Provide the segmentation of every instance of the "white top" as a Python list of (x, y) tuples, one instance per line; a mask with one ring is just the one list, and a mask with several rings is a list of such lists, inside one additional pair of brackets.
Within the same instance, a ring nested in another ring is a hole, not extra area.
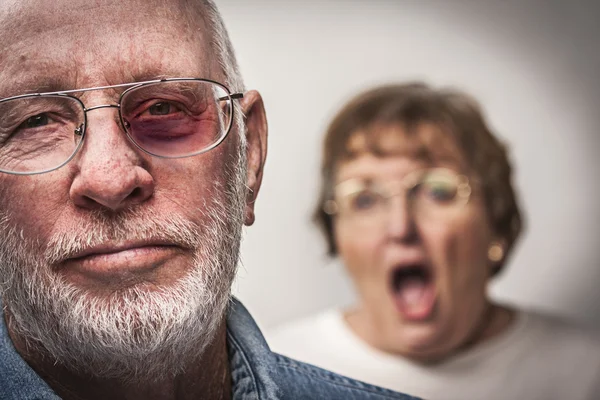
[(371, 347), (354, 334), (345, 322), (341, 310), (330, 310), (320, 314), (300, 320), (266, 333), (267, 340), (274, 351), (362, 381), (431, 400), (596, 400), (600, 399), (600, 339), (592, 334), (555, 319), (530, 312), (520, 312), (511, 326), (503, 333), (469, 350), (433, 366), (422, 366), (401, 357), (388, 354)]

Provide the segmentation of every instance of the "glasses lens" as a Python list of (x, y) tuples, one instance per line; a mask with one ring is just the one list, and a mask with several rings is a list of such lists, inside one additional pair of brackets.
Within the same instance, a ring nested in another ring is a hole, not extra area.
[(465, 177), (445, 169), (433, 169), (425, 171), (417, 171), (417, 174), (410, 176), (410, 183), (405, 179), (401, 181), (367, 182), (352, 179), (341, 183), (336, 186), (334, 193), (336, 212), (346, 220), (357, 224), (380, 227), (390, 220), (390, 207), (398, 206), (398, 203), (393, 203), (394, 199), (401, 194), (406, 196), (407, 205), (415, 218), (423, 218), (443, 221), (453, 218), (456, 214), (468, 201), (470, 194), (470, 187)]
[(0, 171), (12, 173), (36, 173), (48, 171), (59, 167), (66, 163), (75, 154), (82, 140), (85, 122), (85, 117), (83, 107), (79, 101), (70, 97), (54, 95), (36, 96), (19, 98), (0, 102)]
[(423, 212), (429, 215), (442, 216), (464, 204), (460, 194), (460, 188), (461, 182), (458, 176), (449, 171), (441, 170), (431, 170), (424, 174), (421, 179), (410, 192), (411, 198), (417, 211)]
[(369, 217), (381, 212), (385, 208), (386, 198), (375, 188), (369, 185), (359, 181), (347, 181), (338, 187), (339, 194), (336, 197), (339, 208), (340, 214), (355, 217)]
[(146, 152), (158, 156), (175, 158), (195, 155), (213, 148), (223, 140), (230, 128), (232, 116), (232, 100), (226, 89), (218, 84), (204, 81), (188, 80), (178, 80), (144, 85), (127, 91), (121, 100), (121, 116), (123, 125), (132, 141)]

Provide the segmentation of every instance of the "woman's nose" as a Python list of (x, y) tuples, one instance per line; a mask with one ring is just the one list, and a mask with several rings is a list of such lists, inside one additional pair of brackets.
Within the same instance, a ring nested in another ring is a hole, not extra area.
[(416, 223), (414, 213), (414, 208), (411, 203), (409, 197), (404, 193), (400, 194), (397, 194), (388, 198), (387, 203), (386, 233), (390, 239), (397, 241), (403, 241), (412, 240), (416, 233)]

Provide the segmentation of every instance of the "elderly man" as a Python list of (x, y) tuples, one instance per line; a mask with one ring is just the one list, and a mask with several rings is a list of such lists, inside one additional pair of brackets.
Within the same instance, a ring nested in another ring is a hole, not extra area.
[(242, 225), (254, 222), (253, 204), (259, 190), (266, 153), (267, 126), (261, 96), (255, 91), (244, 91), (229, 40), (215, 6), (210, 1), (160, 0), (113, 1), (109, 0), (1, 0), (0, 11), (0, 289), (4, 311), (0, 327), (0, 399), (229, 399), (321, 398), (336, 399), (402, 399), (408, 397), (357, 382), (271, 353), (254, 323), (242, 305), (230, 298), (230, 287), (235, 273)]

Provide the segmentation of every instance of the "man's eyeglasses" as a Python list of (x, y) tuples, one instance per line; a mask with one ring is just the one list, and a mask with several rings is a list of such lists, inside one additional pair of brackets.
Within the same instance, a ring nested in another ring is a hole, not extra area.
[(371, 226), (379, 226), (388, 220), (391, 200), (400, 194), (406, 198), (408, 209), (415, 217), (432, 219), (442, 221), (452, 218), (469, 200), (471, 193), (471, 188), (467, 177), (445, 168), (435, 168), (412, 172), (401, 180), (385, 181), (368, 181), (360, 179), (350, 179), (337, 184), (334, 189), (333, 199), (328, 201), (324, 205), (324, 211), (331, 215), (336, 215), (350, 222), (364, 227)]
[[(220, 144), (230, 131), (233, 121), (233, 100), (244, 97), (242, 93), (231, 93), (224, 85), (207, 79), (187, 78), (166, 79), (64, 91), (19, 95), (0, 100), (0, 172), (25, 175), (48, 172), (61, 167), (70, 161), (81, 147), (85, 136), (87, 121), (87, 112), (102, 108), (117, 108), (122, 127), (130, 141), (141, 150), (153, 156), (164, 158), (183, 158), (207, 152)], [(116, 104), (105, 104), (86, 108), (79, 96), (87, 91), (125, 88)]]

